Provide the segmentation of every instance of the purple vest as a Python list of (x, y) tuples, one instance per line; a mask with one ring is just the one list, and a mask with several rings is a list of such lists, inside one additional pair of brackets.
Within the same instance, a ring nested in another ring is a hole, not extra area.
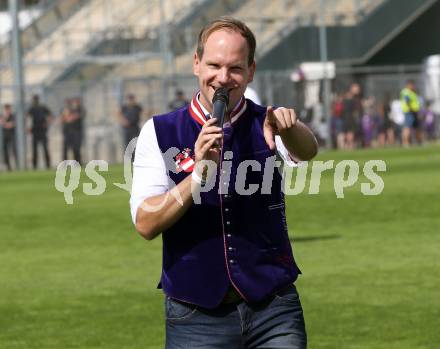
[[(266, 110), (247, 99), (247, 109), (231, 127), (225, 128), (224, 151), (233, 151), (232, 160), (228, 160), (231, 171), (228, 191), (219, 195), (218, 184), (219, 174), (214, 188), (201, 196), (201, 204), (193, 204), (179, 221), (162, 234), (163, 242), (163, 267), (160, 286), (169, 297), (208, 308), (214, 308), (220, 304), (231, 284), (248, 303), (260, 301), (294, 281), (300, 272), (294, 260), (288, 234), (285, 214), (284, 195), (281, 190), (281, 177), (276, 168), (273, 172), (272, 188), (269, 194), (261, 194), (264, 166), (267, 158), (276, 154), (268, 148), (263, 136), (262, 125)], [(188, 148), (193, 151), (195, 142), (202, 126), (192, 118), (187, 107), (170, 113), (154, 117), (154, 123), (159, 147), (164, 154), (170, 147), (175, 147), (182, 151)], [(248, 167), (245, 189), (251, 184), (258, 184), (260, 189), (251, 195), (239, 195), (234, 188), (238, 166), (243, 160), (257, 160), (261, 165), (261, 171), (253, 171)], [(169, 177), (177, 184), (190, 174), (184, 171), (168, 171)]]

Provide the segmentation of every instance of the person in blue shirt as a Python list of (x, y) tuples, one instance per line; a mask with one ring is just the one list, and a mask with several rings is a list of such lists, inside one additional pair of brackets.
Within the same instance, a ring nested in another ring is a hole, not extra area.
[[(193, 73), (197, 77), (200, 90), (189, 104), (169, 113), (153, 117), (143, 126), (138, 140), (133, 168), (133, 185), (130, 199), (132, 218), (137, 230), (145, 239), (150, 240), (160, 235), (163, 240), (163, 259), (162, 274), (159, 286), (165, 292), (166, 348), (306, 348), (307, 340), (303, 313), (297, 290), (293, 283), (300, 273), (293, 256), (287, 228), (281, 174), (269, 166), (278, 155), (288, 164), (312, 159), (317, 152), (317, 142), (310, 130), (298, 120), (293, 109), (259, 105), (244, 97), (245, 88), (253, 79), (256, 67), (254, 57), (256, 42), (253, 33), (243, 22), (229, 17), (222, 17), (208, 24), (200, 33), (193, 63)], [(215, 118), (211, 118), (213, 94), (220, 87), (229, 89), (229, 103), (224, 127), (218, 127)], [(273, 176), (269, 186), (264, 186), (265, 172)], [(217, 165), (215, 171), (206, 170), (208, 160)], [(212, 184), (212, 190), (207, 190), (208, 183)]]

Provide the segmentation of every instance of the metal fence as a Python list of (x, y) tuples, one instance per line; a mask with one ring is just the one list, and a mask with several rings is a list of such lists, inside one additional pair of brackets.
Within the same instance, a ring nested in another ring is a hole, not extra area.
[[(40, 95), (42, 102), (48, 105), (56, 118), (49, 132), (49, 142), (54, 165), (62, 160), (62, 131), (59, 116), (65, 100), (74, 97), (80, 98), (87, 112), (85, 122), (85, 133), (83, 149), (83, 158), (87, 161), (94, 159), (103, 159), (112, 163), (121, 162), (123, 158), (122, 132), (117, 117), (120, 106), (127, 94), (135, 94), (138, 102), (142, 105), (144, 110), (142, 124), (151, 116), (168, 111), (167, 105), (172, 100), (176, 89), (182, 89), (189, 100), (198, 89), (197, 80), (193, 75), (180, 75), (173, 77), (165, 83), (160, 77), (111, 80), (98, 82), (94, 81), (87, 81), (59, 83), (49, 88), (41, 86), (26, 87), (26, 95), (28, 101), (35, 92)], [(341, 92), (347, 89), (351, 82), (359, 82), (363, 89), (363, 96), (373, 96), (380, 101), (386, 93), (390, 93), (392, 98), (398, 98), (399, 92), (409, 78), (416, 80), (421, 88), (423, 84), (421, 67), (364, 67), (362, 68), (340, 68), (332, 82), (332, 93)], [(291, 80), (292, 71), (262, 71), (257, 73), (251, 86), (256, 90), (263, 104), (293, 107), (302, 118), (306, 117), (306, 103), (305, 92), (307, 88), (306, 82), (295, 82)], [(318, 128), (325, 128), (325, 121), (322, 115), (313, 115)], [(28, 139), (28, 163), (30, 163), (30, 140)], [(317, 93), (320, 94), (319, 83)], [(319, 94), (316, 100), (320, 100)]]

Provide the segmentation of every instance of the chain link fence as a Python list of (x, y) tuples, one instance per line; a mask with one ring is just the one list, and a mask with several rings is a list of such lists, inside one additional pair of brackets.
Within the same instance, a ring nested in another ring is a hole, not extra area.
[[(42, 86), (27, 86), (26, 92), (28, 102), (33, 94), (39, 94), (41, 101), (50, 107), (55, 119), (48, 133), (53, 165), (62, 160), (63, 134), (59, 115), (66, 100), (70, 98), (80, 98), (86, 111), (84, 141), (82, 148), (82, 156), (85, 162), (94, 159), (102, 159), (112, 163), (122, 162), (124, 153), (122, 131), (118, 121), (118, 111), (127, 94), (135, 94), (137, 101), (143, 106), (142, 124), (152, 116), (169, 111), (168, 105), (172, 100), (177, 89), (181, 89), (189, 100), (198, 90), (197, 78), (189, 74), (169, 77), (166, 81), (160, 77), (138, 78), (95, 81), (83, 81), (59, 83), (49, 88)], [(321, 99), (322, 81), (306, 81), (294, 82), (291, 77), (293, 71), (259, 71), (251, 85), (258, 94), (263, 104), (279, 106), (294, 107), (301, 119), (312, 118), (316, 131), (325, 137), (325, 118), (320, 108), (314, 108), (311, 115), (307, 108), (308, 91), (311, 83), (318, 86), (314, 90), (318, 95), (314, 97), (319, 103)], [(332, 81), (332, 93), (344, 92), (354, 80), (360, 83), (365, 97), (372, 96), (380, 102), (388, 92), (392, 98), (397, 98), (407, 79), (414, 79), (422, 89), (423, 84), (421, 67), (365, 67), (361, 68), (341, 68), (336, 70), (336, 77)], [(27, 137), (28, 153), (28, 165), (30, 161), (30, 137)], [(11, 87), (2, 87), (4, 94)]]

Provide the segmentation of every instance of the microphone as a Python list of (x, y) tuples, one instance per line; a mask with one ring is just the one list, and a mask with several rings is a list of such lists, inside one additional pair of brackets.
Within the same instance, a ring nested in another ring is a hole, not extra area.
[(227, 112), (229, 100), (229, 91), (227, 88), (221, 87), (217, 89), (216, 90), (212, 100), (213, 108), (212, 117), (217, 119), (217, 126), (223, 128), (223, 127), (225, 116)]

